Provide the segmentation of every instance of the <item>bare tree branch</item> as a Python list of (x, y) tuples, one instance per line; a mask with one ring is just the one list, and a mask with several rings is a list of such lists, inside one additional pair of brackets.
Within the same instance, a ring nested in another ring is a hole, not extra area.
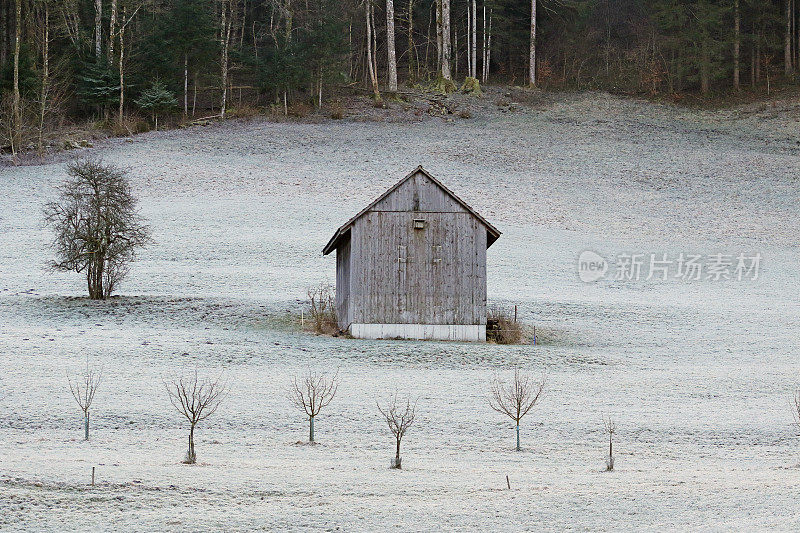
[(319, 414), (320, 410), (330, 404), (338, 391), (338, 370), (331, 377), (324, 373), (320, 373), (310, 370), (298, 379), (297, 375), (293, 379), (292, 386), (289, 393), (289, 399), (296, 407), (307, 415), (309, 420), (309, 442), (314, 444), (314, 418)]
[(401, 442), (408, 429), (415, 422), (417, 400), (412, 404), (408, 398), (404, 406), (398, 400), (397, 393), (390, 397), (385, 408), (376, 402), (377, 407), (387, 424), (396, 441), (396, 451), (394, 468), (401, 468), (400, 449)]
[(196, 368), (190, 376), (177, 378), (169, 382), (164, 382), (170, 401), (177, 411), (183, 415), (190, 424), (189, 449), (185, 462), (193, 465), (196, 461), (196, 457), (194, 445), (194, 430), (198, 423), (208, 418), (215, 413), (228, 391), (227, 382), (223, 381), (221, 376), (216, 379), (200, 379)]
[(490, 392), (489, 404), (492, 409), (509, 417), (516, 423), (517, 433), (517, 451), (521, 450), (519, 436), (519, 425), (521, 420), (534, 406), (539, 400), (544, 390), (547, 376), (543, 374), (539, 381), (531, 380), (527, 375), (520, 372), (519, 368), (515, 366), (513, 382), (507, 384), (497, 377), (493, 381)]

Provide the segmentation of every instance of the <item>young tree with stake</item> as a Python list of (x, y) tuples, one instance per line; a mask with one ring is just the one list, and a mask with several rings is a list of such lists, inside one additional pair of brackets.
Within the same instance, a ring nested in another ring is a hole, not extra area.
[(608, 457), (606, 463), (606, 471), (614, 471), (613, 441), (613, 437), (616, 432), (616, 426), (613, 420), (609, 417), (604, 420), (604, 427), (605, 431), (608, 435), (609, 442), (609, 446)]
[(338, 370), (334, 375), (329, 377), (324, 373), (317, 373), (310, 370), (299, 379), (295, 376), (290, 394), (290, 399), (296, 407), (304, 412), (308, 416), (309, 424), (309, 444), (315, 444), (314, 427), (314, 420), (322, 408), (330, 404), (338, 389)]
[(539, 400), (544, 389), (546, 379), (544, 375), (539, 381), (532, 380), (526, 375), (520, 373), (519, 368), (515, 368), (513, 382), (507, 384), (496, 377), (491, 388), (489, 403), (492, 409), (511, 418), (516, 423), (516, 451), (521, 451), (519, 427), (521, 419), (528, 413)]
[(164, 382), (171, 403), (187, 420), (190, 425), (189, 439), (188, 443), (189, 447), (184, 463), (189, 464), (196, 464), (196, 458), (194, 439), (194, 431), (198, 423), (210, 417), (218, 408), (227, 392), (227, 384), (219, 379), (200, 379), (196, 369), (191, 376), (178, 378), (170, 382)]
[(85, 440), (89, 441), (89, 411), (91, 406), (97, 389), (102, 380), (102, 371), (91, 368), (87, 362), (86, 368), (84, 373), (80, 380), (75, 379), (75, 382), (67, 375), (70, 390), (73, 397), (83, 412), (84, 416)]
[(407, 430), (413, 423), (415, 419), (416, 401), (412, 405), (410, 400), (406, 400), (406, 405), (402, 406), (402, 402), (398, 402), (398, 398), (396, 394), (389, 399), (385, 408), (377, 404), (378, 409), (385, 420), (395, 440), (396, 446), (396, 454), (391, 468), (401, 469), (401, 463), (400, 450), (401, 442)]

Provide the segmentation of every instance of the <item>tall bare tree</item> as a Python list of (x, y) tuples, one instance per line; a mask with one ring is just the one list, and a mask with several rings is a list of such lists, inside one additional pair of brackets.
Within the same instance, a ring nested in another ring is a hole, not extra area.
[(85, 440), (89, 441), (89, 429), (90, 417), (89, 412), (96, 392), (102, 380), (102, 370), (96, 370), (88, 365), (88, 361), (85, 370), (80, 379), (76, 379), (75, 382), (67, 375), (70, 390), (73, 397), (83, 412), (84, 416)]
[(407, 42), (409, 56), (408, 63), (408, 81), (415, 79), (416, 49), (413, 36), (414, 20), (413, 14), (414, 4), (414, 0), (408, 0), (407, 23)]
[(334, 398), (338, 389), (338, 370), (333, 376), (308, 370), (301, 378), (294, 376), (290, 395), (290, 399), (294, 405), (308, 416), (309, 424), (309, 440), (311, 444), (315, 443), (314, 424), (315, 417), (319, 414), (320, 410), (330, 404)]
[(791, 0), (785, 0), (786, 9), (785, 10), (786, 18), (785, 16), (786, 22), (785, 38), (784, 55), (785, 73), (787, 76), (792, 73), (793, 67), (791, 52), (792, 35), (791, 31), (792, 19)]
[(529, 57), (529, 83), (530, 87), (535, 87), (537, 83), (536, 76), (536, 41), (537, 19), (537, 0), (531, 0), (530, 38)]
[(441, 4), (441, 21), (442, 43), (441, 72), (441, 77), (446, 80), (452, 80), (451, 69), (451, 63), (452, 59), (451, 52), (451, 17), (450, 0), (439, 0)]
[(137, 201), (131, 190), (126, 171), (96, 159), (87, 158), (70, 163), (67, 168), (69, 178), (59, 187), (60, 199), (46, 204), (44, 209), (45, 221), (56, 231), (53, 245), (57, 258), (50, 264), (54, 270), (84, 272), (86, 276), (90, 299), (106, 299), (111, 295), (117, 285), (125, 276), (139, 249), (150, 242), (150, 232), (138, 214)]
[(734, 63), (733, 76), (734, 88), (737, 92), (740, 88), (740, 54), (741, 40), (740, 23), (741, 19), (740, 8), (740, 0), (734, 0), (734, 48), (733, 52), (734, 58), (733, 57)]
[(95, 28), (94, 32), (95, 42), (95, 58), (99, 61), (102, 51), (102, 24), (103, 0), (94, 0), (95, 10)]
[(400, 448), (401, 442), (409, 427), (413, 424), (416, 414), (416, 401), (412, 404), (408, 398), (404, 405), (398, 401), (398, 397), (395, 393), (388, 401), (385, 407), (377, 404), (378, 409), (385, 420), (395, 440), (396, 448), (395, 447), (396, 454), (391, 468), (401, 469), (401, 465)]
[(373, 90), (376, 105), (382, 102), (378, 84), (378, 78), (374, 63), (373, 36), (374, 29), (372, 24), (373, 12), (372, 0), (364, 0), (364, 4), (366, 9), (366, 45), (368, 69), (369, 75)]
[(221, 0), (220, 29), (220, 43), (221, 57), (220, 61), (221, 69), (222, 97), (221, 95), (221, 110), (220, 115), (223, 120), (226, 114), (228, 98), (229, 63), (231, 36), (235, 17), (237, 0)]
[(515, 368), (512, 383), (506, 383), (498, 377), (495, 378), (491, 387), (489, 402), (492, 409), (511, 418), (516, 423), (516, 450), (521, 452), (520, 439), (520, 432), (519, 428), (521, 419), (533, 408), (540, 398), (545, 387), (546, 379), (544, 375), (537, 381), (520, 372), (519, 368)]
[(470, 76), (477, 79), (477, 4), (476, 0), (472, 0), (471, 7), (471, 41), (470, 45), (471, 47), (470, 53), (471, 57), (471, 69)]
[(398, 88), (397, 73), (397, 66), (395, 44), (395, 31), (394, 8), (394, 4), (393, 0), (386, 0), (387, 34), (388, 67), (389, 79), (389, 92), (397, 92)]
[(15, 39), (13, 65), (13, 111), (11, 139), (11, 147), (13, 156), (16, 162), (16, 154), (20, 147), (19, 146), (22, 128), (21, 101), (19, 78), (19, 70), (21, 43), (22, 0), (16, 0), (15, 5)]
[(220, 378), (213, 379), (207, 378), (199, 379), (197, 369), (190, 376), (177, 378), (169, 382), (164, 383), (171, 403), (179, 413), (183, 415), (190, 424), (190, 429), (187, 454), (184, 463), (193, 465), (196, 461), (194, 438), (195, 427), (201, 422), (215, 413), (228, 391), (227, 384)]

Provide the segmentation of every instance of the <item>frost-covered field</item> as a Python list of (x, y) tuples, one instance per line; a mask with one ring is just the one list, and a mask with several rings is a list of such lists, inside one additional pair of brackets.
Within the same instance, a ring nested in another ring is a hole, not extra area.
[[(41, 207), (63, 175), (63, 163), (0, 170), (0, 528), (12, 530), (481, 530), (800, 529), (800, 439), (791, 425), (790, 395), (800, 384), (800, 246), (800, 149), (794, 108), (779, 116), (699, 113), (597, 95), (569, 97), (505, 116), (489, 111), (467, 121), (274, 123), (260, 121), (144, 135), (95, 150), (108, 161), (129, 167), (157, 242), (142, 254), (116, 299), (100, 303), (86, 301), (80, 276), (44, 272), (49, 234), (41, 225)], [(489, 251), (489, 299), (519, 308), (522, 319), (536, 326), (543, 344), (530, 346), (364, 341), (317, 337), (300, 332), (296, 319), (309, 285), (334, 279), (334, 261), (320, 251), (336, 227), (418, 164), (423, 164), (505, 233)], [(576, 258), (586, 248), (610, 257), (619, 253), (761, 253), (764, 261), (757, 281), (603, 281), (584, 285), (576, 274)], [(182, 465), (188, 430), (169, 405), (162, 381), (196, 368), (208, 375), (226, 374), (232, 388), (225, 405), (198, 430), (198, 466)], [(487, 390), (494, 373), (507, 374), (514, 364), (549, 376), (546, 396), (522, 424), (523, 452), (514, 452), (514, 428), (487, 407)], [(316, 421), (318, 447), (295, 444), (307, 438), (307, 424), (286, 399), (289, 378), (309, 367), (341, 371), (339, 395)], [(389, 471), (392, 444), (374, 403), (395, 391), (418, 399), (419, 418), (404, 440), (404, 471)], [(91, 442), (83, 442), (80, 412), (69, 394), (66, 372), (78, 373), (87, 359), (104, 369), (104, 381), (95, 401)], [(603, 415), (613, 415), (618, 427), (616, 472), (604, 473)], [(88, 487), (92, 465), (97, 468), (97, 486)]]

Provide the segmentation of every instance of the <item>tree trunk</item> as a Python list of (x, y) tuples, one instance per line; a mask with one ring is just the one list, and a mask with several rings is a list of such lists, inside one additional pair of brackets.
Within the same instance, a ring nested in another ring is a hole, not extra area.
[(477, 8), (477, 4), (476, 0), (472, 0), (471, 37), (471, 67), (472, 67), (470, 76), (477, 79), (477, 14), (476, 16)]
[[(470, 39), (472, 34), (472, 15), (470, 12), (470, 5), (467, 1), (467, 76), (472, 76), (472, 54), (469, 52), (473, 49), (470, 43)], [(458, 78), (458, 24), (456, 24), (456, 42), (454, 47), (456, 52), (456, 78)]]
[(193, 96), (192, 115), (194, 118), (196, 110), (197, 94), (197, 71), (195, 71), (193, 75)]
[(22, 0), (16, 0), (15, 7), (15, 41), (13, 65), (13, 125), (11, 139), (11, 144), (12, 154), (16, 162), (16, 154), (19, 148), (22, 125), (20, 105), (19, 68), (21, 37), (21, 8)]
[[(221, 47), (221, 78), (222, 86), (221, 109), (220, 117), (224, 120), (227, 106), (228, 82), (229, 58), (229, 48), (233, 18), (233, 8), (232, 0), (223, 0), (221, 14), (221, 31), (220, 35), (222, 40)], [(229, 14), (228, 12), (229, 6), (231, 6)]]
[(373, 38), (372, 34), (373, 30), (371, 22), (371, 0), (365, 0), (366, 12), (366, 36), (367, 60), (370, 79), (373, 89), (375, 101), (380, 103), (381, 99), (378, 84), (377, 74), (374, 67), (373, 58)]
[(441, 76), (446, 80), (451, 80), (451, 37), (450, 14), (450, 0), (441, 0), (442, 24), (441, 23), (442, 33), (442, 55)]
[(124, 55), (125, 50), (124, 39), (125, 25), (127, 24), (125, 7), (123, 7), (122, 18), (123, 22), (119, 32), (119, 42), (120, 46), (118, 67), (119, 75), (119, 79), (120, 93), (118, 113), (118, 119), (120, 127), (122, 127), (124, 122), (124, 101), (125, 91), (124, 68)]
[(314, 437), (314, 417), (310, 417), (309, 420), (310, 425), (309, 428), (309, 440), (310, 444), (315, 442)]
[(536, 87), (536, 16), (537, 0), (531, 0), (531, 5), (530, 34), (529, 63), (529, 83), (530, 87)]
[(117, 13), (118, 0), (111, 0), (110, 8), (109, 39), (108, 51), (107, 56), (109, 65), (113, 65), (114, 55), (114, 43), (116, 31)]
[(85, 421), (84, 419), (85, 425), (85, 440), (88, 441), (89, 439), (89, 414), (88, 409), (85, 413)]
[(442, 34), (442, 0), (436, 0), (435, 4), (436, 8), (436, 20), (437, 42), (437, 62), (436, 64), (438, 72), (441, 72), (442, 66)]
[(188, 116), (188, 55), (186, 52), (184, 55), (184, 117)]
[(400, 448), (401, 440), (402, 439), (398, 438), (396, 440), (396, 458), (398, 465), (400, 461)]
[(101, 56), (102, 50), (102, 0), (95, 0), (95, 57), (99, 60)]
[(517, 423), (516, 428), (516, 451), (521, 451), (520, 438), (520, 432), (519, 423)]
[(734, 63), (733, 78), (734, 88), (737, 92), (740, 88), (740, 9), (740, 0), (735, 0), (734, 9), (734, 48), (733, 52), (734, 58)]
[(195, 464), (196, 460), (195, 450), (194, 445), (194, 432), (195, 426), (193, 423), (190, 427), (189, 442), (189, 451), (187, 461), (190, 464)]
[(408, 16), (407, 20), (408, 24), (408, 32), (407, 36), (408, 42), (408, 55), (409, 53), (408, 65), (409, 81), (412, 81), (415, 77), (415, 60), (416, 50), (413, 37), (413, 16), (414, 0), (409, 0), (408, 7)]
[(787, 76), (791, 74), (793, 69), (792, 63), (791, 52), (791, 5), (790, 0), (786, 0), (786, 20), (785, 43), (785, 48), (784, 52), (785, 58), (785, 73)]
[(389, 91), (394, 93), (398, 91), (395, 39), (394, 4), (392, 0), (386, 0), (387, 34), (387, 40), (389, 80)]
[(47, 100), (49, 85), (49, 9), (47, 1), (43, 5), (44, 15), (42, 51), (42, 72), (40, 102), (39, 124), (38, 133), (38, 151), (41, 158), (44, 151), (43, 138), (47, 108)]
[(0, 70), (4, 69), (8, 60), (8, 36), (11, 33), (7, 31), (9, 18), (8, 3), (6, 0), (0, 0)]

